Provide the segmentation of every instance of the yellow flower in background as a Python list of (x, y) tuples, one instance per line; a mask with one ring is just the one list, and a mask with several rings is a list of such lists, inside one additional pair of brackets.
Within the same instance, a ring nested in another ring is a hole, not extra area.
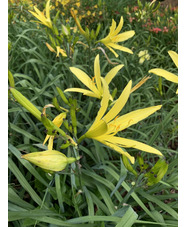
[(96, 117), (94, 122), (87, 132), (80, 138), (78, 142), (81, 142), (85, 138), (91, 138), (100, 142), (111, 148), (121, 154), (126, 156), (130, 160), (133, 165), (136, 159), (132, 156), (121, 148), (133, 148), (150, 153), (156, 154), (162, 156), (162, 153), (158, 150), (150, 146), (140, 142), (133, 140), (119, 137), (115, 136), (116, 133), (123, 130), (136, 123), (146, 118), (161, 108), (161, 105), (136, 110), (118, 117), (119, 113), (125, 105), (128, 99), (131, 92), (132, 85), (132, 81), (129, 82), (123, 91), (120, 96), (110, 110), (106, 113), (108, 106), (109, 99), (110, 95), (109, 94), (108, 85), (103, 77), (102, 80), (104, 93), (103, 91), (103, 97), (101, 103), (101, 107)]
[(87, 35), (85, 31), (83, 29), (78, 18), (76, 16), (75, 12), (72, 10), (70, 10), (71, 14), (74, 19), (76, 24), (79, 29), (80, 33), (85, 36)]
[(67, 57), (67, 55), (65, 51), (58, 46), (56, 46), (57, 50), (56, 52), (54, 49), (55, 48), (52, 48), (47, 42), (46, 45), (50, 51), (56, 53), (56, 57), (59, 57), (60, 52), (63, 57)]
[(92, 14), (91, 13), (88, 9), (87, 14), (88, 16)]
[(50, 18), (50, 0), (48, 0), (48, 2), (46, 4), (46, 15), (45, 17), (44, 13), (39, 10), (34, 6), (34, 8), (35, 12), (29, 10), (29, 12), (39, 20), (41, 24), (42, 24), (52, 29), (52, 22)]
[[(64, 92), (79, 92), (91, 97), (95, 97), (96, 98), (101, 99), (103, 95), (103, 89), (101, 79), (101, 75), (99, 59), (99, 55), (97, 55), (94, 62), (94, 76), (92, 79), (84, 72), (80, 69), (74, 67), (70, 67), (71, 72), (87, 87), (91, 90), (89, 90), (78, 88), (70, 88), (65, 90)], [(109, 71), (105, 77), (105, 80), (107, 84), (108, 86), (112, 80), (120, 69), (125, 65), (121, 64), (120, 64)], [(112, 96), (110, 95), (109, 97), (111, 101), (112, 100)]]
[(148, 50), (143, 50), (145, 51), (140, 51), (138, 54), (139, 59), (140, 57), (139, 61), (140, 65), (141, 63), (142, 65), (145, 60), (149, 60), (150, 59), (150, 55), (148, 54)]
[(70, 1), (71, 0), (61, 0), (61, 2), (63, 6), (67, 5)]
[(116, 29), (116, 23), (114, 19), (112, 19), (112, 25), (111, 25), (109, 34), (105, 38), (98, 41), (96, 42), (100, 42), (103, 43), (117, 58), (118, 56), (118, 54), (112, 49), (115, 49), (123, 51), (128, 53), (133, 54), (133, 53), (129, 48), (121, 46), (116, 43), (125, 41), (134, 36), (135, 32), (133, 30), (125, 32), (118, 34), (121, 30), (123, 25), (123, 17), (121, 17), (119, 24)]
[(63, 57), (67, 57), (66, 52), (58, 46), (56, 46), (57, 50), (57, 54), (56, 57), (59, 57), (60, 52)]
[(80, 159), (80, 157), (75, 158), (71, 157), (67, 157), (62, 153), (58, 151), (54, 150), (45, 150), (47, 151), (35, 152), (27, 154), (21, 156), (21, 158), (25, 159), (30, 162), (36, 165), (45, 170), (54, 171), (62, 171), (68, 165), (66, 164), (70, 164)]
[[(62, 124), (64, 119), (66, 118), (66, 113), (62, 113), (60, 114), (54, 118), (53, 122), (58, 128), (61, 127)], [(50, 135), (47, 135), (45, 138), (44, 143), (43, 141), (43, 145), (47, 142), (49, 138), (53, 138), (54, 140), (54, 136)]]
[[(160, 68), (156, 68), (149, 70), (149, 73), (153, 73), (159, 76), (163, 77), (168, 80), (174, 83), (178, 83), (178, 76), (172, 73)], [(168, 53), (176, 66), (178, 69), (178, 54), (176, 52), (172, 51), (168, 51)], [(176, 94), (178, 94), (178, 90), (177, 89)]]

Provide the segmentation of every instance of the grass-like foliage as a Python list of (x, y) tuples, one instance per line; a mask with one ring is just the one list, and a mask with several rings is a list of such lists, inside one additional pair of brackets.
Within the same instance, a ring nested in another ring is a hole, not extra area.
[(157, 1), (135, 1), (127, 0), (115, 1), (93, 0), (89, 1), (73, 0), (23, 1), (9, 0), (9, 34), (8, 38), (9, 66), (8, 76), (9, 82), (9, 139), (8, 168), (9, 226), (52, 226), (123, 227), (178, 226), (178, 208), (178, 164), (178, 124), (177, 65), (178, 55), (177, 22), (178, 14), (177, 7), (163, 6)]

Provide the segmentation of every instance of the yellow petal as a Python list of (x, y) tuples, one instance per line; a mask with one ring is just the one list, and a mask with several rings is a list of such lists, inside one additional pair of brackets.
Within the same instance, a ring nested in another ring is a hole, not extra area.
[(62, 125), (63, 121), (66, 117), (66, 113), (64, 113), (66, 112), (62, 113), (58, 115), (54, 118), (53, 123), (58, 127), (60, 127)]
[(123, 24), (123, 16), (121, 16), (120, 21), (118, 26), (114, 32), (109, 35), (114, 36), (115, 36), (121, 31)]
[(178, 76), (163, 69), (157, 68), (149, 70), (149, 73), (153, 73), (159, 76), (161, 76), (170, 81), (176, 83), (178, 83)]
[(60, 46), (56, 46), (57, 50), (57, 53), (56, 57), (59, 57), (59, 53), (61, 53), (62, 56), (67, 57), (66, 53), (62, 48), (61, 50)]
[(178, 54), (176, 52), (172, 51), (168, 51), (168, 53), (173, 61), (177, 67), (178, 69)]
[(48, 145), (48, 150), (52, 150), (53, 148), (53, 144), (54, 136), (50, 136), (49, 142)]
[(110, 142), (99, 140), (98, 141), (104, 144), (112, 149), (125, 156), (130, 160), (133, 165), (135, 161), (135, 158), (128, 153), (124, 151), (123, 150), (123, 149), (115, 144), (110, 143)]
[[(45, 22), (46, 18), (45, 19), (44, 14), (43, 16), (39, 10), (40, 14), (38, 15), (37, 13), (30, 11), (29, 11), (31, 14), (43, 23), (46, 24)], [(35, 11), (37, 9), (36, 7)]]
[(112, 19), (112, 26), (111, 24), (109, 35), (113, 33), (114, 32), (116, 27), (116, 23), (114, 19)]
[(107, 123), (117, 116), (118, 114), (124, 106), (126, 103), (129, 97), (131, 89), (132, 83), (131, 79), (125, 88), (120, 96), (117, 100), (114, 105), (110, 110), (104, 117), (104, 119)]
[[(66, 117), (66, 113), (62, 113), (58, 115), (54, 118), (53, 122), (58, 128), (62, 125), (63, 121)], [(43, 143), (43, 145), (47, 142), (50, 137), (53, 137), (49, 135), (46, 135), (45, 139)]]
[(46, 16), (49, 20), (50, 18), (50, 0), (48, 0), (48, 2), (46, 4)]
[(102, 91), (101, 82), (101, 76), (100, 69), (99, 58), (99, 54), (98, 54), (95, 59), (94, 64), (94, 70), (95, 76), (97, 87), (100, 92)]
[(56, 53), (56, 52), (46, 41), (46, 45), (50, 51)]
[(105, 77), (105, 81), (107, 82), (108, 86), (109, 84), (115, 76), (120, 69), (125, 65), (121, 64), (117, 66), (110, 70)]
[(101, 99), (101, 96), (99, 96), (96, 94), (88, 90), (79, 88), (70, 88), (68, 89), (67, 89), (63, 92), (76, 92), (83, 93), (83, 95), (84, 95), (97, 98), (100, 99)]
[(120, 56), (110, 47), (110, 43), (107, 45), (106, 46), (115, 56), (116, 57)]
[(99, 137), (101, 135), (106, 133), (108, 128), (106, 122), (103, 120), (101, 120), (101, 121), (96, 124), (98, 125), (95, 125), (91, 130), (87, 130), (89, 131), (85, 134), (86, 136), (86, 137), (90, 138)]
[(122, 147), (131, 148), (139, 149), (139, 150), (158, 155), (163, 156), (161, 152), (158, 150), (148, 145), (134, 140), (122, 138), (121, 137), (109, 136), (107, 138), (109, 142), (110, 142)]
[(104, 79), (102, 78), (101, 78), (103, 86), (103, 97), (100, 104), (101, 105), (100, 110), (99, 110), (95, 120), (93, 124), (92, 125), (89, 130), (92, 130), (95, 126), (101, 119), (105, 113), (107, 109), (110, 96), (109, 92), (108, 85)]
[(48, 140), (50, 137), (50, 135), (46, 135), (45, 139), (43, 143), (44, 146), (45, 144)]
[(158, 110), (163, 106), (161, 105), (157, 105), (159, 106), (154, 106), (142, 109), (137, 110), (121, 116), (122, 117), (119, 117), (115, 120), (109, 123), (109, 125), (113, 124), (117, 126), (117, 125), (121, 126), (119, 128), (119, 131), (124, 130), (124, 129), (129, 127), (134, 124), (135, 124), (140, 121), (146, 118)]
[(127, 40), (135, 35), (135, 31), (131, 30), (131, 31), (124, 32), (118, 35), (111, 40), (114, 42), (122, 42)]
[(128, 53), (133, 54), (132, 50), (128, 49), (130, 48), (124, 47), (122, 46), (114, 43), (110, 43), (106, 45), (115, 49), (117, 49), (121, 51), (127, 52)]
[(74, 67), (70, 67), (70, 69), (75, 76), (86, 86), (95, 93), (95, 94), (100, 95), (100, 94), (93, 82), (90, 78), (86, 73), (79, 69)]

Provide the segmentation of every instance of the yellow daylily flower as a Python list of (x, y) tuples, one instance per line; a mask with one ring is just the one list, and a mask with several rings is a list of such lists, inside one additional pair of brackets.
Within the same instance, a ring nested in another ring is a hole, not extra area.
[[(79, 92), (84, 94), (85, 95), (101, 99), (103, 95), (103, 89), (101, 81), (101, 76), (99, 60), (99, 54), (98, 54), (95, 59), (94, 64), (94, 72), (95, 76), (91, 79), (86, 73), (79, 69), (74, 67), (70, 67), (70, 69), (75, 76), (87, 87), (91, 90), (89, 90), (78, 88), (70, 88), (65, 90), (64, 92)], [(125, 65), (121, 64), (120, 64), (109, 71), (105, 77), (105, 80), (108, 85), (112, 80), (120, 69)], [(112, 101), (112, 97), (110, 94), (110, 98)]]
[[(153, 73), (159, 76), (163, 77), (168, 80), (174, 83), (178, 83), (178, 76), (170, 72), (169, 72), (166, 70), (159, 68), (156, 68), (149, 70), (149, 73)], [(178, 69), (178, 54), (176, 52), (172, 51), (168, 51), (168, 53), (176, 66)], [(178, 90), (177, 89), (176, 94), (178, 94)]]
[(112, 19), (112, 25), (111, 25), (109, 34), (105, 38), (98, 41), (96, 42), (100, 42), (104, 44), (115, 56), (116, 57), (118, 57), (118, 55), (113, 49), (113, 48), (116, 49), (132, 54), (134, 53), (129, 49), (129, 48), (121, 46), (116, 43), (125, 41), (134, 36), (135, 32), (133, 30), (125, 32), (118, 34), (121, 30), (123, 25), (123, 16), (122, 16), (119, 23), (118, 27), (116, 29), (116, 23), (114, 19)]
[(45, 17), (44, 13), (39, 10), (34, 6), (34, 8), (35, 12), (29, 10), (29, 12), (39, 20), (41, 24), (42, 24), (52, 29), (52, 22), (50, 18), (50, 0), (48, 0), (48, 2), (46, 4), (46, 15)]
[(56, 53), (56, 57), (59, 57), (60, 52), (63, 57), (67, 57), (67, 56), (66, 52), (62, 49), (61, 50), (60, 46), (56, 46), (57, 50), (57, 52), (53, 49), (55, 48), (52, 48), (46, 41), (46, 45), (50, 51)]
[(136, 159), (132, 156), (121, 148), (129, 148), (129, 147), (138, 149), (147, 152), (163, 156), (162, 153), (158, 150), (150, 146), (140, 142), (133, 140), (119, 137), (115, 136), (116, 133), (123, 130), (136, 123), (146, 118), (161, 108), (161, 105), (136, 110), (118, 117), (116, 117), (125, 105), (128, 99), (131, 92), (132, 85), (132, 81), (129, 82), (123, 91), (120, 96), (110, 110), (106, 113), (108, 106), (109, 98), (109, 94), (108, 85), (102, 77), (103, 89), (104, 90), (103, 97), (101, 103), (101, 107), (98, 113), (94, 122), (87, 132), (81, 137), (80, 137), (78, 142), (81, 142), (85, 138), (91, 138), (100, 142), (113, 149), (121, 154), (126, 156), (130, 160), (133, 165)]
[(62, 49), (61, 50), (60, 46), (56, 46), (57, 50), (57, 53), (56, 57), (59, 57), (60, 52), (63, 57), (67, 57), (67, 56), (66, 52)]
[[(61, 127), (62, 124), (64, 119), (66, 118), (66, 113), (65, 112), (60, 114), (54, 118), (53, 122), (58, 128)], [(43, 145), (47, 142), (49, 138), (55, 139), (54, 138), (54, 136), (48, 135), (46, 135), (45, 140), (44, 139)]]
[(141, 63), (142, 65), (145, 60), (149, 60), (150, 59), (150, 55), (148, 54), (148, 50), (143, 50), (145, 51), (140, 51), (138, 54), (139, 59), (140, 57), (139, 61), (140, 65)]

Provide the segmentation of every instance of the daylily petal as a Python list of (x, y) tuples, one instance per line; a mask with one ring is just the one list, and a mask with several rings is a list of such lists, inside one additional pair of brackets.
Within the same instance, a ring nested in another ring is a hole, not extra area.
[(86, 73), (79, 69), (74, 67), (70, 67), (70, 69), (75, 76), (86, 86), (91, 90), (98, 95), (100, 95), (100, 93), (96, 87), (93, 82), (90, 78)]
[(116, 57), (120, 56), (108, 45), (105, 46), (116, 56), (114, 57)]
[(48, 150), (52, 150), (53, 148), (53, 144), (54, 136), (50, 136), (48, 146)]
[(99, 55), (97, 55), (94, 62), (94, 71), (97, 87), (100, 92), (102, 90), (101, 83), (101, 75), (100, 68), (99, 59)]
[(46, 135), (45, 139), (43, 143), (43, 145), (47, 142), (50, 137), (50, 135)]
[(108, 86), (109, 84), (115, 76), (120, 69), (125, 65), (121, 64), (117, 66), (110, 70), (105, 77), (105, 81), (107, 82)]
[(110, 33), (111, 36), (115, 36), (121, 31), (123, 24), (123, 16), (121, 16), (119, 24), (115, 31), (112, 33)]
[(66, 113), (64, 112), (58, 115), (54, 118), (53, 123), (58, 127), (60, 127), (62, 125), (63, 121), (66, 117)]
[(56, 53), (56, 52), (46, 41), (46, 45), (50, 51)]
[(142, 65), (145, 60), (144, 56), (143, 58), (142, 56), (139, 61), (140, 65), (141, 63)]
[(91, 138), (98, 137), (101, 135), (106, 133), (108, 128), (106, 122), (103, 120), (101, 120), (101, 121), (97, 123), (97, 125), (90, 130), (88, 130), (86, 134), (85, 134), (87, 138)]
[(56, 46), (57, 50), (57, 55), (55, 56), (59, 57), (59, 54), (60, 52), (62, 56), (67, 57), (66, 53), (62, 48), (61, 50), (60, 46)]
[(120, 50), (128, 53), (133, 54), (132, 50), (128, 49), (130, 48), (124, 47), (122, 46), (114, 43), (111, 43), (107, 44), (107, 46), (112, 47), (112, 48)]
[(159, 76), (161, 76), (170, 81), (176, 83), (178, 83), (178, 76), (163, 69), (158, 68), (155, 68), (150, 70), (149, 69), (149, 73), (153, 73)]
[(126, 103), (129, 97), (132, 85), (132, 82), (131, 79), (125, 88), (122, 93), (113, 106), (108, 113), (104, 116), (104, 120), (108, 123), (110, 121), (114, 118), (115, 118), (118, 113), (119, 113)]
[(116, 144), (119, 146), (125, 147), (138, 149), (142, 151), (149, 152), (147, 153), (152, 153), (158, 155), (163, 156), (161, 152), (158, 150), (148, 145), (134, 140), (128, 139), (123, 138), (114, 136), (108, 136), (107, 138), (109, 142)]
[(48, 0), (48, 2), (46, 4), (46, 16), (50, 21), (50, 0)]
[(131, 30), (131, 31), (124, 32), (118, 35), (111, 40), (114, 42), (122, 42), (126, 40), (127, 40), (135, 35), (135, 31)]
[(83, 95), (86, 95), (92, 97), (99, 98), (100, 100), (101, 97), (94, 93), (88, 90), (79, 88), (71, 88), (67, 89), (63, 92), (76, 92), (83, 93)]
[(168, 51), (168, 53), (173, 61), (177, 67), (178, 69), (178, 54), (176, 52), (172, 51)]
[[(58, 128), (62, 125), (63, 121), (66, 117), (66, 113), (65, 112), (58, 115), (54, 118), (53, 122)], [(50, 137), (53, 137), (49, 135), (46, 135), (45, 140), (44, 139), (43, 145), (47, 142)]]
[(105, 78), (101, 78), (103, 86), (103, 96), (101, 102), (101, 106), (100, 110), (99, 110), (95, 120), (93, 124), (92, 125), (89, 130), (92, 130), (97, 123), (98, 122), (99, 122), (105, 113), (107, 109), (110, 96), (109, 92), (108, 85), (104, 79)]
[(114, 19), (112, 19), (112, 25), (110, 26), (110, 30), (109, 35), (113, 33), (114, 32), (116, 27), (116, 23)]
[(121, 154), (126, 156), (131, 162), (133, 165), (135, 161), (135, 160), (136, 159), (127, 152), (123, 151), (124, 150), (115, 144), (111, 143), (107, 141), (97, 140), (100, 142), (104, 144), (114, 150)]
[(120, 126), (118, 131), (121, 131), (142, 120), (146, 118), (158, 110), (163, 106), (161, 105), (157, 105), (159, 106), (154, 106), (142, 109), (137, 110), (121, 116), (109, 123), (109, 125), (113, 125), (112, 124), (116, 125), (117, 128), (118, 124)]
[(30, 13), (39, 20), (43, 22), (41, 23), (45, 23), (46, 17), (45, 19), (44, 15), (39, 15), (36, 13), (29, 10)]

